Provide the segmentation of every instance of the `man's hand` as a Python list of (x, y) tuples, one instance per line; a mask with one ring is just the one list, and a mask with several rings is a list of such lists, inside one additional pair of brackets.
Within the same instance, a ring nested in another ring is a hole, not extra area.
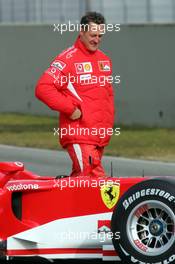
[(70, 117), (70, 119), (75, 120), (80, 118), (82, 113), (81, 113), (80, 109), (76, 108), (75, 110)]

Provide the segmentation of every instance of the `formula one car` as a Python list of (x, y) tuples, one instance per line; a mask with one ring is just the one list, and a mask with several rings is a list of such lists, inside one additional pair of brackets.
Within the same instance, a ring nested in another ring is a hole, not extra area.
[(11, 259), (15, 257), (41, 257), (49, 260), (60, 259), (90, 259), (113, 260), (121, 260), (125, 263), (148, 263), (171, 264), (175, 263), (175, 181), (173, 177), (139, 177), (135, 178), (93, 177), (67, 177), (63, 176), (51, 177), (46, 177), (37, 175), (25, 170), (24, 165), (19, 162), (0, 162), (0, 254), (1, 258)]

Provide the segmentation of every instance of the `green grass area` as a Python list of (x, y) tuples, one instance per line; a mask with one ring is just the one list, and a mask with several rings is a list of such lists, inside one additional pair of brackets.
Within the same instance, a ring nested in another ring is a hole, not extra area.
[[(156, 160), (175, 161), (175, 129), (155, 128), (131, 127), (122, 126), (121, 129), (121, 134), (118, 136), (113, 135), (109, 145), (105, 150), (105, 154), (109, 155), (126, 157), (135, 158), (140, 158)], [(13, 114), (0, 114), (0, 144), (14, 145), (17, 146), (31, 147), (51, 149), (62, 149), (58, 142), (58, 135), (54, 136), (54, 128), (58, 128), (58, 120), (56, 117), (34, 116), (29, 115)]]

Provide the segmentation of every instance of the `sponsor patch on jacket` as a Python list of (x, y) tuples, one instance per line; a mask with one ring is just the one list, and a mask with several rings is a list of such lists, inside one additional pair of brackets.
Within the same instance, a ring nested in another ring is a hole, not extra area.
[(76, 72), (77, 74), (90, 73), (92, 72), (92, 66), (91, 62), (85, 62), (81, 63), (75, 63), (74, 66), (75, 64)]
[(51, 66), (56, 68), (60, 70), (63, 70), (66, 66), (67, 65), (63, 62), (59, 60), (54, 60), (56, 61), (52, 62)]
[(77, 50), (77, 48), (74, 48), (74, 49), (68, 52), (66, 56), (67, 60), (68, 59), (72, 57), (73, 57), (74, 54)]
[(108, 61), (98, 61), (99, 70), (102, 71), (110, 71), (111, 67), (110, 69), (110, 62)]
[(44, 72), (50, 75), (51, 76), (56, 80), (59, 78), (61, 72), (60, 71), (57, 67), (52, 66), (52, 67), (49, 68)]
[(91, 74), (82, 74), (84, 75), (80, 75), (80, 81), (90, 80), (91, 78)]

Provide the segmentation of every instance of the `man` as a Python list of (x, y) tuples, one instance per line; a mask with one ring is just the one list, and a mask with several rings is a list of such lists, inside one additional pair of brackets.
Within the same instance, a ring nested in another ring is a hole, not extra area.
[(101, 160), (104, 148), (108, 143), (112, 134), (112, 129), (114, 121), (114, 104), (113, 91), (110, 79), (112, 72), (112, 67), (110, 59), (101, 51), (98, 48), (105, 30), (105, 19), (101, 14), (94, 12), (89, 12), (83, 16), (80, 23), (81, 27), (78, 38), (73, 46), (64, 51), (54, 59), (49, 68), (44, 73), (38, 81), (36, 89), (36, 96), (53, 110), (60, 112), (59, 127), (60, 131), (59, 136), (61, 145), (68, 151), (69, 155), (73, 162), (73, 166), (71, 176), (79, 176), (83, 175), (94, 176), (105, 176), (105, 172), (101, 164)]

